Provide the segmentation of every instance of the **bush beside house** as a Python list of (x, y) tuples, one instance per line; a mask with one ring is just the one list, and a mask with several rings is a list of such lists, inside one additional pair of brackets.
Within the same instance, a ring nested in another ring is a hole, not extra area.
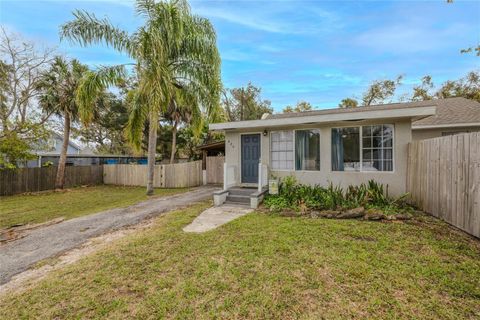
[(278, 195), (269, 195), (265, 198), (264, 205), (271, 212), (285, 215), (302, 216), (345, 219), (360, 218), (367, 220), (401, 220), (410, 219), (416, 211), (406, 201), (408, 193), (396, 198), (389, 197), (388, 192), (388, 187), (371, 180), (368, 183), (355, 186), (351, 185), (345, 190), (338, 186), (331, 184), (327, 188), (317, 185), (314, 186), (299, 184), (293, 176), (285, 177), (280, 183)]

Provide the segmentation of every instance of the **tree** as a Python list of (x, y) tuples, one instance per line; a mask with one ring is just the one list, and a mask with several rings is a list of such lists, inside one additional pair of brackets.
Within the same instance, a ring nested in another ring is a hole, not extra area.
[(297, 102), (296, 106), (292, 107), (293, 106), (287, 106), (283, 109), (283, 113), (300, 112), (310, 111), (313, 109), (312, 105), (308, 102), (304, 101), (301, 101)]
[(127, 103), (123, 97), (109, 93), (99, 97), (92, 121), (87, 126), (83, 125), (78, 128), (72, 128), (72, 133), (84, 143), (88, 144), (93, 143), (97, 152), (101, 154), (131, 154), (131, 149), (128, 144), (124, 132), (128, 122), (129, 112)]
[(413, 87), (412, 101), (418, 101), (429, 100), (439, 98), (462, 97), (480, 102), (480, 71), (471, 71), (465, 76), (457, 80), (449, 80), (443, 83), (440, 87), (436, 87), (433, 82), (432, 77), (428, 75), (423, 77), (421, 85)]
[(172, 127), (172, 139), (171, 148), (170, 163), (173, 164), (175, 159), (177, 140), (177, 132), (178, 126), (182, 123), (192, 126), (195, 126), (195, 130), (191, 132), (199, 132), (199, 127), (203, 121), (201, 115), (195, 113), (199, 111), (198, 108), (192, 107), (194, 103), (191, 98), (187, 92), (180, 89), (176, 89), (175, 95), (172, 99), (165, 114), (165, 118), (171, 123)]
[(62, 189), (64, 185), (67, 153), (72, 123), (78, 120), (79, 110), (76, 99), (76, 95), (80, 81), (89, 69), (77, 60), (68, 61), (62, 57), (57, 56), (51, 65), (50, 69), (44, 73), (37, 84), (37, 88), (40, 93), (39, 101), (42, 108), (49, 113), (54, 113), (63, 118), (64, 123), (63, 128), (63, 141), (56, 175), (55, 186), (56, 189)]
[(480, 71), (471, 71), (464, 77), (454, 81), (447, 81), (444, 83), (442, 85), (434, 95), (438, 98), (462, 97), (480, 102)]
[(32, 145), (38, 141), (44, 139), (48, 136), (46, 125), (51, 113), (45, 113), (37, 107), (38, 91), (36, 87), (39, 78), (51, 61), (53, 50), (49, 49), (40, 50), (32, 44), (19, 36), (7, 32), (4, 28), (0, 26), (0, 136), (1, 162), (8, 163), (8, 167), (16, 166), (16, 161), (25, 160), (32, 157), (30, 150)]
[(230, 121), (255, 120), (261, 118), (264, 113), (272, 113), (271, 102), (268, 100), (263, 100), (261, 97), (261, 88), (255, 87), (251, 82), (245, 87), (244, 87), (223, 90), (223, 98), (222, 103), (226, 111), (227, 120)]
[(434, 87), (431, 76), (427, 75), (423, 77), (422, 76), (422, 80), (421, 85), (413, 87), (413, 95), (411, 99), (413, 101), (431, 100), (434, 96), (434, 93), (431, 92)]
[(358, 106), (358, 101), (356, 99), (350, 98), (344, 98), (346, 99), (342, 99), (338, 107), (343, 108), (353, 108)]
[(388, 99), (394, 96), (397, 87), (401, 84), (402, 76), (398, 76), (395, 80), (377, 80), (373, 81), (364, 93), (362, 98), (363, 106), (368, 106), (378, 104), (383, 104)]
[[(216, 44), (216, 35), (213, 27), (207, 19), (192, 14), (187, 0), (163, 1), (157, 3), (153, 0), (136, 0), (136, 13), (144, 18), (144, 24), (131, 34), (112, 25), (108, 19), (99, 19), (93, 14), (78, 10), (74, 12), (75, 19), (61, 26), (61, 36), (84, 46), (103, 43), (127, 55), (132, 59), (138, 80), (138, 88), (134, 89), (127, 131), (128, 138), (136, 148), (140, 148), (145, 123), (147, 119), (149, 123), (148, 144), (148, 160), (147, 195), (153, 195), (153, 185), (157, 131), (161, 115), (165, 113), (174, 96), (177, 89), (181, 89), (194, 98), (192, 107), (204, 109), (209, 116), (218, 111), (220, 86), (220, 58)], [(126, 73), (125, 65), (105, 67), (87, 76), (79, 91), (78, 100), (81, 108), (87, 115), (92, 100), (99, 91), (118, 82)]]
[(467, 53), (474, 53), (477, 55), (475, 56), (480, 56), (480, 45), (475, 46), (477, 47), (470, 47), (465, 49), (461, 49), (461, 51), (460, 51), (462, 54)]
[(16, 168), (19, 161), (23, 161), (33, 159), (36, 157), (30, 153), (30, 144), (23, 139), (21, 139), (15, 131), (12, 131), (7, 134), (0, 137), (0, 155), (0, 169), (4, 168), (11, 169)]

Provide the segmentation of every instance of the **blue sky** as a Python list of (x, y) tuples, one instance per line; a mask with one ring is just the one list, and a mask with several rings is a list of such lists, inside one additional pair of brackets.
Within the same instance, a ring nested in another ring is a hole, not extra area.
[[(406, 79), (398, 95), (406, 92), (426, 74), (432, 75), (436, 83), (461, 77), (469, 71), (480, 68), (480, 57), (459, 54), (460, 49), (480, 43), (480, 1), (456, 1), (449, 5), (444, 0), (422, 1), (244, 1), (191, 1), (193, 12), (210, 18), (216, 28), (222, 61), (222, 77), (226, 87), (235, 87), (245, 85), (250, 81), (263, 89), (263, 97), (272, 101), (272, 106), (278, 111), (286, 105), (305, 100), (320, 108), (336, 107), (341, 99), (350, 96), (360, 97), (362, 92), (373, 79), (393, 78), (402, 73)], [(0, 0), (0, 20), (2, 25), (34, 41), (51, 46), (58, 46), (60, 51), (92, 66), (125, 62), (126, 58), (105, 47), (84, 48), (64, 42), (59, 43), (58, 26), (72, 18), (71, 12), (75, 9), (84, 9), (101, 17), (108, 16), (112, 22), (122, 28), (132, 31), (143, 22), (134, 15), (132, 2), (119, 0), (83, 1), (65, 1)]]

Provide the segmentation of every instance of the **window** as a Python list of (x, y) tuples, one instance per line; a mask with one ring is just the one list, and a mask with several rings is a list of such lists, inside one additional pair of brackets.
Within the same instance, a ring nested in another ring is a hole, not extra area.
[(393, 148), (392, 144), (393, 136), (393, 125), (376, 125), (374, 126), (362, 126), (362, 137), (363, 141), (362, 150), (362, 171), (393, 171)]
[(332, 129), (332, 171), (360, 171), (360, 136), (358, 127), (352, 127), (348, 128), (336, 128)]
[(293, 170), (294, 166), (293, 151), (293, 131), (277, 131), (271, 133), (271, 164), (272, 170)]
[(319, 130), (296, 130), (295, 133), (295, 170), (320, 170), (320, 135)]
[(393, 125), (375, 125), (369, 126), (342, 128), (332, 128), (332, 171), (393, 171)]

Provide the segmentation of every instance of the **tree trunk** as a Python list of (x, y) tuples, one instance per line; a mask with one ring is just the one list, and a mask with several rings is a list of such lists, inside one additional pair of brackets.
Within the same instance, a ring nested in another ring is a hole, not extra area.
[(173, 164), (175, 159), (176, 147), (176, 142), (177, 126), (178, 124), (176, 120), (173, 125), (172, 132), (172, 147), (171, 151), (170, 164)]
[(147, 174), (147, 195), (153, 195), (154, 191), (154, 185), (153, 187), (154, 177), (155, 160), (156, 150), (157, 135), (158, 121), (158, 117), (154, 112), (150, 112), (149, 126), (148, 149), (148, 162), (147, 167), (148, 165)]
[(65, 171), (67, 155), (71, 125), (70, 113), (65, 111), (63, 142), (61, 151), (58, 165), (56, 178), (55, 183), (55, 189), (63, 189), (65, 180)]

